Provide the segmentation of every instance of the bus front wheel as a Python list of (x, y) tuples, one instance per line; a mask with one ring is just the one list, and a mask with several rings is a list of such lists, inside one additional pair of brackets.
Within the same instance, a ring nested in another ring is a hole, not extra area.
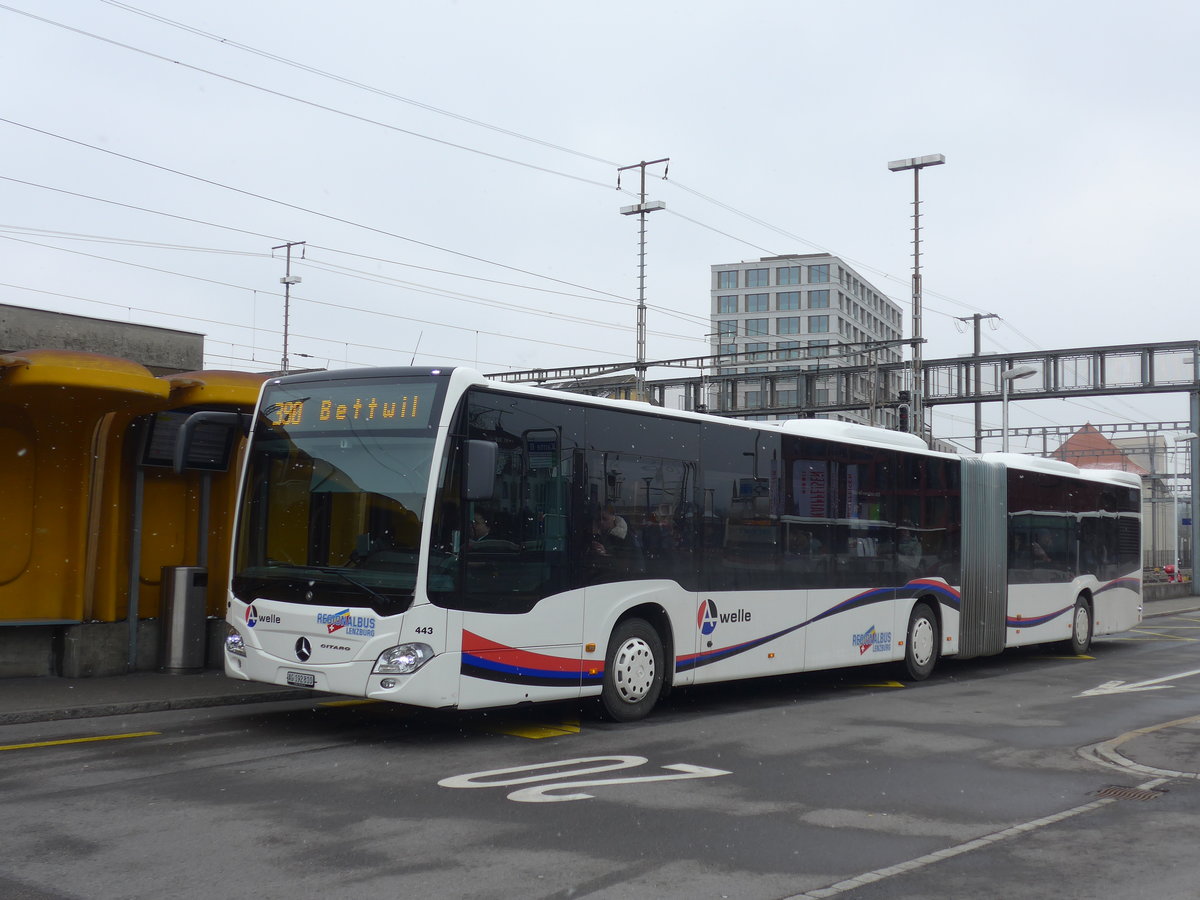
[(1080, 595), (1076, 601), (1072, 616), (1072, 636), (1069, 643), (1070, 651), (1076, 655), (1084, 655), (1090, 649), (1093, 633), (1092, 611), (1090, 605), (1084, 596)]
[(664, 678), (663, 648), (661, 639), (653, 627), (644, 620), (635, 618), (623, 621), (614, 629), (608, 645), (601, 698), (602, 709), (607, 718), (621, 722), (636, 721), (646, 716), (655, 705), (662, 691)]
[(940, 637), (938, 623), (933, 611), (927, 603), (921, 602), (915, 605), (911, 613), (908, 625), (906, 639), (905, 664), (907, 673), (912, 680), (924, 680), (931, 674), (937, 661), (940, 644)]

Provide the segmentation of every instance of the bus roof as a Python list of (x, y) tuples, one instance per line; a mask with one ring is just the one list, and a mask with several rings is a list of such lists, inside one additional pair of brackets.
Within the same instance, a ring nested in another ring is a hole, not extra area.
[(604, 398), (524, 384), (501, 382), (489, 379), (470, 367), (413, 367), (381, 367), (310, 371), (270, 377), (265, 383), (324, 381), (328, 380), (427, 377), (444, 377), (463, 386), (473, 385), (510, 393), (576, 403), (583, 405), (639, 412), (662, 417), (700, 422), (715, 422), (748, 429), (775, 430), (810, 438), (867, 446), (901, 449), (906, 451), (952, 458), (956, 456), (932, 450), (916, 435), (853, 423), (822, 419), (748, 420), (656, 406), (643, 401)]
[[(822, 419), (794, 419), (767, 421), (744, 420), (704, 413), (660, 407), (642, 401), (610, 399), (523, 384), (513, 384), (489, 379), (473, 368), (449, 366), (441, 367), (379, 367), (313, 371), (269, 378), (266, 384), (282, 381), (308, 381), (416, 377), (445, 377), (463, 386), (477, 386), (504, 392), (605, 408), (633, 411), (662, 417), (700, 422), (715, 422), (748, 429), (774, 430), (809, 438), (866, 446), (900, 449), (909, 452), (954, 459), (962, 457), (930, 449), (917, 435), (853, 423)], [(1122, 471), (1079, 468), (1064, 461), (1011, 453), (986, 453), (982, 458), (1012, 469), (1046, 472), (1083, 479), (1133, 487), (1142, 486), (1138, 476)]]
[(490, 388), (558, 400), (568, 399), (589, 405), (639, 412), (684, 420), (721, 423), (749, 429), (766, 430), (778, 430), (805, 437), (861, 445), (902, 449), (909, 451), (944, 456), (948, 455), (932, 450), (916, 435), (854, 423), (820, 419), (792, 419), (767, 421), (735, 419), (730, 417), (655, 406), (644, 401), (601, 398), (588, 395), (568, 394), (561, 391), (531, 386), (497, 382), (481, 377), (477, 383)]
[(1081, 479), (1141, 488), (1141, 478), (1135, 474), (1118, 470), (1081, 468), (1062, 460), (1012, 453), (998, 453), (985, 453), (982, 458), (1003, 464), (1007, 468), (1027, 471), (1052, 473)]

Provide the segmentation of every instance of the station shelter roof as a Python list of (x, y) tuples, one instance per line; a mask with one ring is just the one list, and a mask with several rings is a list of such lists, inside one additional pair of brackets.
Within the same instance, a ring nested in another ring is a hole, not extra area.
[(150, 410), (163, 407), (170, 397), (170, 385), (139, 364), (126, 360), (89, 352), (54, 349), (32, 349), (0, 356), (0, 397), (11, 392), (15, 398), (27, 392), (38, 395), (50, 392), (65, 399), (79, 400), (88, 399), (109, 411)]

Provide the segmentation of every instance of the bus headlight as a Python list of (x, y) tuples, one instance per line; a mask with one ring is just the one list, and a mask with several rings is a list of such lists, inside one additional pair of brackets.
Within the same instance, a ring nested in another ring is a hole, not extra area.
[(244, 640), (241, 634), (234, 628), (231, 625), (225, 640), (225, 646), (226, 652), (239, 657), (245, 658), (247, 654)]
[(373, 669), (373, 674), (409, 674), (417, 670), (433, 657), (434, 653), (432, 646), (422, 643), (408, 643), (389, 648), (380, 654)]

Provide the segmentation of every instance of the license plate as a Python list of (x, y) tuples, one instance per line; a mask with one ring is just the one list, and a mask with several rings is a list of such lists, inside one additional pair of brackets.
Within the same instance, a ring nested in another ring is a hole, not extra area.
[(289, 685), (310, 688), (315, 687), (315, 675), (309, 673), (293, 672), (286, 673), (286, 683)]

